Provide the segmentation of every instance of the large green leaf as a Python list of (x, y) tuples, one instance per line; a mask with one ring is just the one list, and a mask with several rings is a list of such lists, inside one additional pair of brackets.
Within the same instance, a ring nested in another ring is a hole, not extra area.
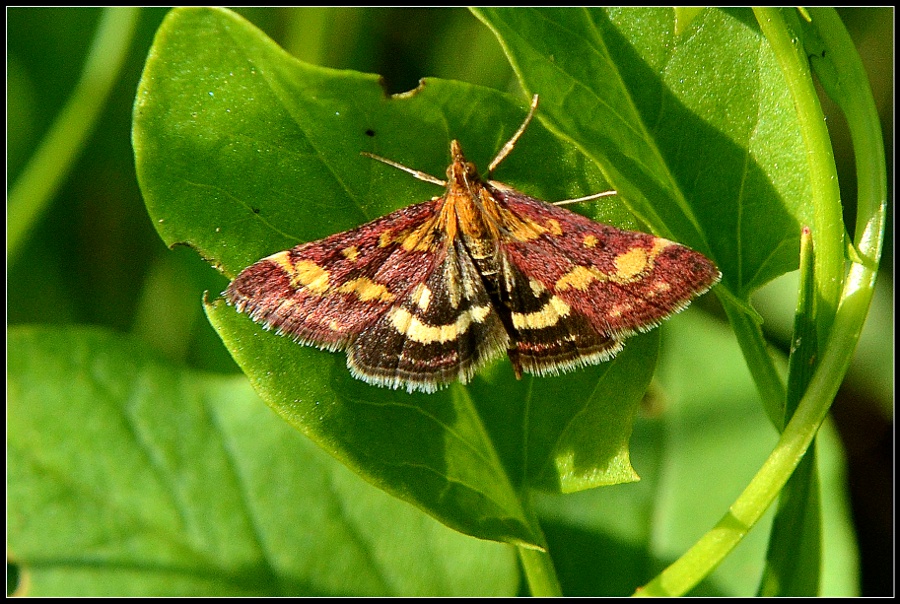
[(290, 340), (262, 330), (221, 302), (206, 306), (208, 316), (259, 393), (279, 414), (357, 472), (386, 490), (415, 503), (450, 526), (479, 537), (542, 545), (538, 531), (520, 502), (522, 488), (533, 486), (568, 491), (636, 479), (626, 454), (635, 402), (641, 397), (643, 381), (656, 355), (656, 338), (637, 338), (613, 362), (570, 376), (516, 381), (509, 366), (497, 366), (474, 381), (468, 388), (457, 385), (435, 394), (410, 394), (370, 386), (348, 377), (343, 357), (298, 346)]
[[(439, 176), (447, 164), (449, 140), (457, 137), (471, 160), (484, 167), (523, 120), (527, 100), (464, 84), (428, 79), (414, 93), (386, 99), (375, 76), (319, 68), (296, 61), (240, 17), (222, 9), (177, 9), (160, 26), (135, 102), (134, 142), (138, 174), (151, 217), (167, 244), (187, 244), (232, 276), (262, 256), (345, 229), (441, 192), (435, 187), (359, 155), (366, 150)], [(350, 377), (343, 356), (307, 348), (266, 332), (216, 299), (206, 305), (210, 320), (265, 401), (283, 417), (368, 480), (417, 505), (450, 526), (479, 537), (542, 546), (540, 531), (522, 501), (527, 488), (571, 491), (636, 479), (626, 450), (633, 412), (652, 374), (657, 345), (656, 334), (634, 338), (613, 362), (558, 378), (515, 380), (507, 361), (489, 368), (468, 388), (457, 386), (433, 395), (410, 394), (371, 387)], [(573, 145), (557, 138), (535, 121), (496, 176), (533, 195), (551, 200), (575, 197), (608, 189), (599, 170)], [(582, 208), (593, 217), (618, 226), (635, 227), (635, 220), (617, 200), (608, 200)]]
[(723, 284), (742, 298), (773, 278), (797, 267), (800, 225), (809, 223), (810, 180), (795, 111), (780, 69), (750, 10), (707, 9), (699, 11), (665, 8), (634, 9), (494, 8), (475, 12), (497, 34), (527, 91), (541, 94), (543, 112), (553, 130), (570, 139), (602, 167), (605, 175), (635, 214), (655, 230), (706, 253), (723, 271)]
[(92, 328), (12, 328), (8, 337), (8, 547), (11, 561), (20, 564), (22, 593), (39, 596), (230, 596), (513, 595), (517, 589), (518, 571), (512, 548), (463, 536), (365, 483), (266, 410), (243, 377), (205, 375), (171, 366), (128, 338)]

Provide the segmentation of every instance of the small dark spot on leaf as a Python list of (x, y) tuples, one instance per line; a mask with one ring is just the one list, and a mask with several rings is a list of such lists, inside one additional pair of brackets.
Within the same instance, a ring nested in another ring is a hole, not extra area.
[(370, 137), (374, 137), (375, 135), (375, 131), (371, 129), (367, 129), (365, 132), (366, 135)]
[(258, 208), (252, 208), (252, 212), (255, 214), (259, 214), (260, 213), (260, 209)]

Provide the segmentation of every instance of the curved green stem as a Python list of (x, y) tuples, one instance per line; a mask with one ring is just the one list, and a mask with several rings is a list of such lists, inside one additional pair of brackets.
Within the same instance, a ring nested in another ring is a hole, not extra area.
[(682, 595), (695, 586), (717, 566), (722, 560), (745, 536), (775, 499), (804, 455), (829, 409), (840, 382), (833, 376), (843, 376), (849, 364), (852, 351), (858, 339), (862, 323), (859, 317), (865, 315), (872, 292), (869, 269), (854, 263), (848, 276), (844, 299), (839, 307), (832, 335), (827, 349), (806, 393), (774, 450), (757, 474), (719, 522), (680, 558), (635, 594), (643, 596), (661, 596)]
[[(846, 114), (853, 139), (858, 172), (860, 176), (857, 227), (855, 241), (857, 254), (844, 278), (828, 335), (819, 363), (797, 408), (784, 430), (776, 447), (757, 474), (719, 522), (678, 560), (636, 593), (636, 595), (680, 595), (686, 593), (711, 572), (756, 523), (778, 495), (805, 454), (828, 410), (849, 365), (871, 301), (881, 251), (886, 203), (886, 175), (883, 146), (877, 114), (859, 57), (846, 31), (833, 9), (812, 9), (811, 16), (825, 50), (821, 57), (829, 56), (827, 66), (833, 70), (825, 90), (842, 97), (837, 101)], [(818, 296), (828, 296), (834, 284), (816, 290)], [(835, 277), (833, 272), (820, 273), (816, 265), (817, 280)], [(773, 15), (759, 10), (761, 23)], [(826, 237), (823, 244), (826, 248), (834, 243)], [(822, 270), (833, 270), (830, 259)], [(827, 199), (827, 194), (819, 191), (817, 199)], [(815, 246), (815, 257), (822, 251)], [(816, 67), (821, 79), (823, 70)]]
[[(825, 342), (840, 299), (844, 272), (844, 228), (840, 198), (840, 191), (829, 133), (811, 75), (806, 40), (801, 34), (801, 25), (795, 9), (766, 8), (754, 8), (761, 30), (771, 46), (780, 65), (797, 111), (799, 126), (807, 157), (812, 190), (811, 206), (814, 214), (811, 226), (816, 296), (816, 328), (819, 341)], [(851, 43), (849, 51), (855, 54), (855, 49)]]
[(875, 102), (871, 94), (868, 79), (852, 41), (834, 9), (812, 8), (809, 12), (824, 45), (822, 58), (810, 57), (819, 79), (828, 94), (840, 107), (846, 116), (853, 144), (858, 184), (857, 199), (857, 217), (854, 244), (863, 263), (873, 271), (877, 271), (882, 249), (887, 199), (887, 180), (882, 133)]
[(130, 45), (139, 12), (139, 8), (106, 8), (103, 12), (79, 82), (34, 154), (9, 192), (7, 216), (7, 257), (9, 263), (20, 249), (31, 229), (47, 208), (87, 139), (101, 113), (109, 93), (116, 80)]

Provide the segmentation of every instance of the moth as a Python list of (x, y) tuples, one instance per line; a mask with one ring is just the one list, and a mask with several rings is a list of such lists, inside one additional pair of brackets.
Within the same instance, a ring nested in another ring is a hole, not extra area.
[[(704, 255), (666, 239), (598, 223), (559, 206), (615, 193), (607, 192), (551, 205), (496, 181), (482, 178), (474, 165), (467, 161), (457, 140), (452, 140), (445, 181), (372, 154), (368, 156), (408, 172), (417, 178), (445, 187), (443, 195), (398, 210), (356, 228), (270, 255), (243, 270), (223, 292), (227, 302), (256, 322), (298, 342), (331, 351), (345, 351), (351, 375), (376, 386), (430, 392), (455, 381), (468, 382), (483, 365), (506, 353), (518, 379), (525, 373), (539, 375), (558, 374), (613, 358), (630, 335), (651, 329), (714, 285), (722, 275)], [(489, 165), (487, 175), (509, 154), (533, 117), (539, 100), (535, 94), (526, 119)]]

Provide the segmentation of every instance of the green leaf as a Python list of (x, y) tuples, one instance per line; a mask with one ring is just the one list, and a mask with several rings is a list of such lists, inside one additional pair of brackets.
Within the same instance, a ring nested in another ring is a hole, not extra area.
[[(459, 139), (470, 160), (483, 168), (522, 122), (527, 100), (460, 83), (426, 79), (414, 93), (386, 99), (375, 76), (314, 67), (292, 59), (256, 29), (228, 10), (175, 9), (161, 26), (146, 65), (135, 106), (134, 137), (137, 170), (150, 215), (167, 245), (188, 244), (230, 276), (268, 254), (336, 232), (440, 193), (435, 187), (359, 155), (366, 150), (438, 176), (444, 173), (450, 139)], [(408, 394), (369, 386), (349, 376), (343, 355), (318, 351), (266, 332), (219, 301), (206, 304), (209, 318), (264, 400), (285, 419), (367, 480), (418, 506), (450, 526), (479, 537), (542, 547), (544, 538), (524, 502), (527, 488), (571, 491), (636, 479), (626, 450), (633, 412), (652, 374), (658, 339), (654, 334), (633, 338), (615, 361), (562, 377), (516, 381), (507, 361), (488, 368), (468, 389), (458, 385), (434, 395)], [(597, 168), (575, 147), (534, 123), (496, 173), (498, 178), (537, 197), (554, 201), (609, 189)], [(595, 218), (623, 227), (635, 227), (635, 220), (619, 202), (607, 199), (582, 209)]]
[(419, 506), (453, 528), (479, 537), (542, 546), (542, 537), (522, 505), (520, 489), (530, 485), (556, 491), (571, 491), (636, 479), (626, 450), (636, 403), (641, 398), (643, 379), (651, 371), (657, 340), (652, 337), (635, 338), (614, 361), (568, 376), (515, 381), (510, 366), (497, 364), (466, 388), (458, 385), (434, 394), (408, 393), (372, 387), (347, 375), (344, 357), (299, 346), (292, 341), (263, 330), (219, 301), (207, 305), (207, 315), (261, 396), (280, 415), (366, 479)]
[(656, 232), (675, 239), (709, 255), (723, 272), (723, 284), (741, 299), (772, 278), (796, 268), (800, 224), (808, 224), (809, 177), (795, 112), (780, 70), (750, 11), (709, 9), (681, 21), (675, 9), (480, 8), (475, 12), (498, 36), (527, 92), (541, 94), (542, 113), (550, 128), (573, 142), (597, 163), (632, 211)]
[[(448, 163), (450, 139), (459, 139), (470, 160), (483, 168), (523, 121), (527, 102), (492, 90), (438, 80), (425, 80), (419, 89), (402, 97), (386, 98), (376, 76), (312, 66), (293, 59), (240, 16), (222, 9), (175, 9), (158, 30), (135, 101), (133, 138), (138, 176), (150, 216), (167, 245), (187, 243), (231, 276), (268, 254), (351, 227), (440, 193), (439, 189), (360, 155), (364, 150), (441, 177)], [(498, 178), (548, 201), (581, 196), (608, 189), (599, 172), (572, 145), (567, 145), (534, 124), (498, 171)], [(623, 227), (637, 224), (622, 205), (608, 200), (591, 208), (593, 216)]]
[(266, 410), (243, 377), (224, 377), (176, 369), (126, 338), (95, 328), (19, 328), (9, 331), (8, 404), (8, 548), (11, 560), (21, 566), (23, 590), (34, 596), (189, 596), (514, 595), (519, 578), (512, 548), (464, 537), (360, 480)]

